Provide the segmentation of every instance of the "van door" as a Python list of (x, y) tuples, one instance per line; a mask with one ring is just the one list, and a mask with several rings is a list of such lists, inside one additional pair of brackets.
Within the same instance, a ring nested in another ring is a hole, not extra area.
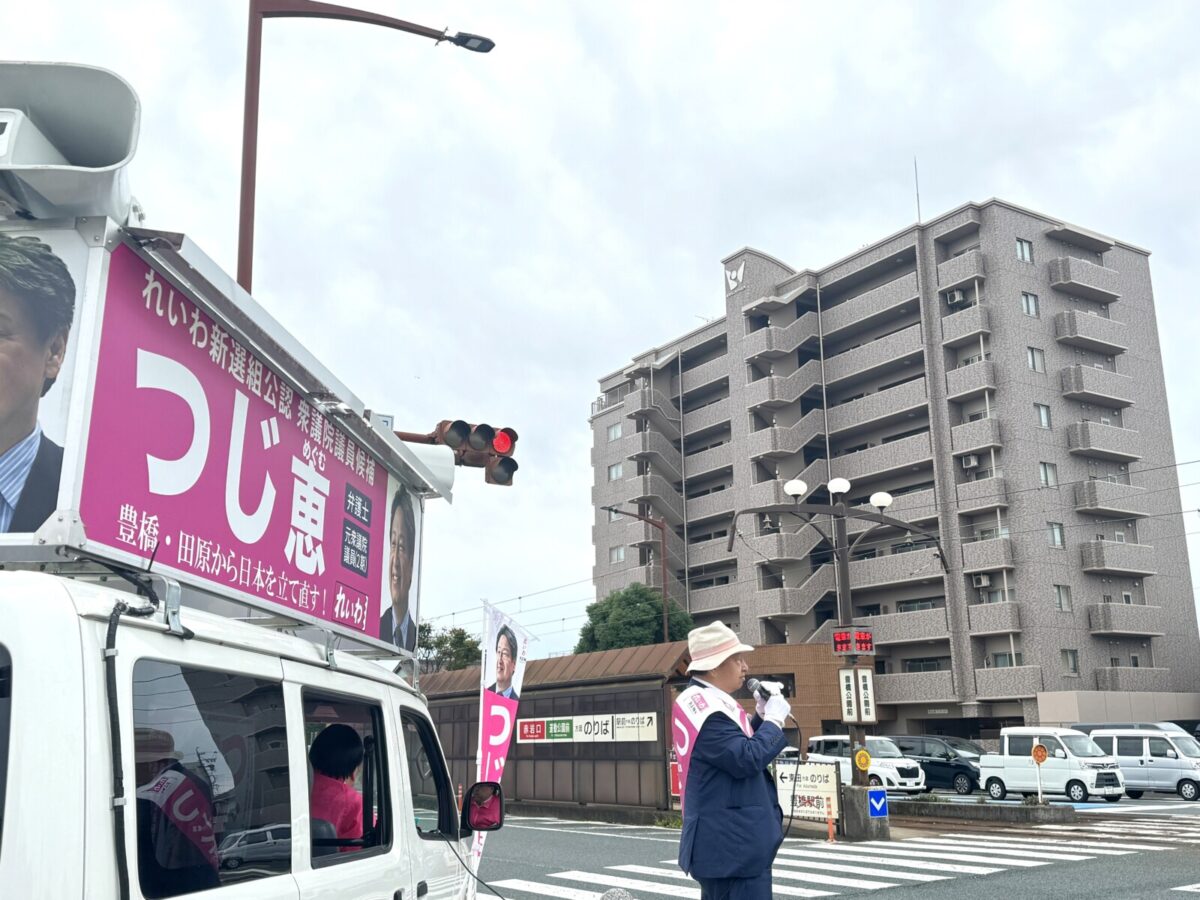
[(292, 766), (292, 862), (301, 900), (322, 900), (341, 896), (375, 900), (416, 897), (411, 861), (403, 827), (402, 772), (396, 764), (403, 745), (390, 701), (390, 686), (352, 673), (283, 660)]
[(453, 900), (468, 875), (464, 868), (470, 849), (470, 840), (459, 840), (458, 809), (443, 752), (432, 724), (425, 711), (406, 698), (405, 702), (397, 706), (403, 741), (401, 764), (405, 814), (400, 823), (410, 850), (416, 887), (414, 894), (404, 896), (421, 897), (430, 900)]
[(1145, 738), (1141, 736), (1118, 736), (1116, 738), (1116, 757), (1126, 781), (1126, 789), (1144, 791), (1150, 789), (1150, 776), (1146, 763)]
[(1023, 792), (1036, 791), (1036, 778), (1031, 755), (1034, 739), (1033, 735), (1009, 735), (1005, 737), (1004, 780), (1008, 790)]
[(1180, 755), (1166, 737), (1148, 737), (1147, 744), (1146, 770), (1151, 790), (1174, 792), (1179, 781), (1181, 768)]
[(1067, 781), (1080, 777), (1079, 771), (1081, 764), (1075, 757), (1069, 755), (1062, 743), (1056, 736), (1040, 735), (1037, 740), (1047, 748), (1047, 760), (1040, 766), (1043, 791), (1055, 793), (1065, 793)]

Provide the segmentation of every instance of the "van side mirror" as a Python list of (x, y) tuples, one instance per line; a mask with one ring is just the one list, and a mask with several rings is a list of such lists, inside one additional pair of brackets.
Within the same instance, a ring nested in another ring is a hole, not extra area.
[(1066, 757), (1065, 751), (1060, 748), (1059, 749), (1055, 749), (1054, 754), (1055, 758), (1061, 759), (1065, 759)]
[(1174, 750), (1167, 750), (1167, 758), (1176, 759), (1178, 758), (1178, 753)]
[(503, 799), (501, 785), (497, 782), (480, 782), (471, 786), (464, 796), (461, 818), (461, 827), (464, 834), (498, 830), (503, 824), (504, 816)]

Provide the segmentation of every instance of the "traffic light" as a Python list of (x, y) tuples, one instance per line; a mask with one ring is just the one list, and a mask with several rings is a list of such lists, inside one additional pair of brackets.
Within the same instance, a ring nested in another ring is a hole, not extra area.
[(434, 443), (441, 443), (454, 451), (457, 465), (485, 468), (485, 483), (509, 486), (519, 466), (512, 457), (517, 439), (517, 432), (511, 428), (496, 429), (487, 424), (470, 424), (462, 420), (444, 420), (437, 425), (433, 435)]
[(868, 628), (858, 627), (860, 628), (838, 628), (833, 630), (833, 651), (835, 656), (873, 655), (875, 652), (873, 638), (873, 632)]

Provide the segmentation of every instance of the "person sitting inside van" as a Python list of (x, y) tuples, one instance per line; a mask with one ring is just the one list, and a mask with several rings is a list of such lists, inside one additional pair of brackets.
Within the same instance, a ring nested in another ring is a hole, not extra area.
[(313, 769), (313, 775), (310, 796), (310, 813), (313, 819), (322, 819), (333, 824), (338, 839), (362, 838), (363, 834), (363, 797), (351, 785), (364, 758), (363, 742), (355, 730), (344, 724), (332, 724), (325, 727), (314, 740), (309, 751), (309, 760)]
[(483, 829), (494, 827), (500, 823), (500, 803), (495, 790), (492, 786), (485, 784), (479, 784), (472, 792), (472, 807), (469, 819), (472, 828)]

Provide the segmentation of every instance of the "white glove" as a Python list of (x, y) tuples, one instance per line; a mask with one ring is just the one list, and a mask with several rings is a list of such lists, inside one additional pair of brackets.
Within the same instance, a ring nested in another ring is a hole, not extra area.
[(791, 713), (790, 702), (780, 694), (772, 694), (765, 703), (762, 718), (775, 724), (782, 729), (786, 719)]
[[(759, 681), (759, 689), (764, 690), (770, 695), (777, 695), (781, 694), (784, 686), (782, 682), (768, 681)], [(765, 718), (764, 714), (766, 701), (757, 690), (754, 694), (756, 702), (756, 712), (759, 718)]]

